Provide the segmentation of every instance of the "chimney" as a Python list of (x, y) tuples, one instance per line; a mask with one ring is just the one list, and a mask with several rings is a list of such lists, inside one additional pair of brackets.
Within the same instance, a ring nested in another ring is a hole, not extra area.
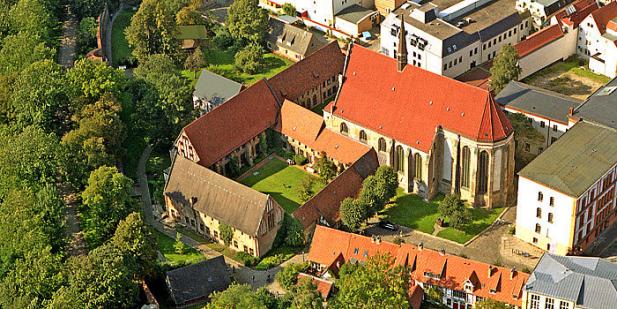
[(375, 243), (376, 239), (376, 237), (375, 236), (371, 236), (371, 243)]
[(516, 274), (516, 269), (517, 268), (513, 267), (510, 272), (510, 279), (512, 280)]
[(381, 240), (381, 237), (380, 236), (376, 236), (375, 241), (376, 244), (380, 244)]
[(445, 256), (445, 248), (444, 250), (443, 248), (439, 250), (439, 253), (441, 256)]
[(423, 242), (420, 242), (418, 245), (418, 248), (421, 252), (423, 249)]
[(573, 116), (574, 111), (574, 107), (569, 107), (568, 110), (568, 116)]
[(404, 14), (400, 14), (401, 22), (400, 27), (399, 29), (397, 53), (397, 66), (398, 72), (402, 72), (407, 64), (407, 51), (405, 35), (405, 31)]
[(491, 277), (493, 268), (492, 265), (489, 265), (488, 268), (488, 278), (489, 278)]

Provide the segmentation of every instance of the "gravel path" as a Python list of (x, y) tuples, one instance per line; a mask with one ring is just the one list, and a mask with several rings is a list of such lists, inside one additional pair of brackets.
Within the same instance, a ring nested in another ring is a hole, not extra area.
[(76, 17), (73, 12), (70, 5), (65, 5), (64, 8), (67, 20), (63, 22), (62, 27), (62, 32), (61, 43), (59, 48), (58, 59), (58, 63), (62, 65), (63, 67), (68, 68), (72, 67), (74, 62), (76, 46), (76, 30), (78, 22)]

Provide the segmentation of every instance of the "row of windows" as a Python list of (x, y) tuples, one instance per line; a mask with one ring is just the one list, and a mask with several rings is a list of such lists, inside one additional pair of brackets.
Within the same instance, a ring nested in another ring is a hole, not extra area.
[[(542, 209), (539, 207), (537, 207), (536, 212), (536, 217), (539, 219), (543, 218), (542, 217)], [(548, 221), (549, 223), (553, 223), (553, 214), (554, 213), (550, 212), (548, 214)]]
[[(532, 309), (541, 309), (540, 305), (541, 301), (540, 296), (538, 295), (533, 294), (532, 296), (531, 294), (531, 299), (529, 308)], [(544, 309), (558, 309), (554, 306), (558, 302), (553, 298), (547, 297), (546, 296), (544, 305)], [(569, 302), (560, 300), (559, 303), (559, 309), (570, 309), (570, 304)]]

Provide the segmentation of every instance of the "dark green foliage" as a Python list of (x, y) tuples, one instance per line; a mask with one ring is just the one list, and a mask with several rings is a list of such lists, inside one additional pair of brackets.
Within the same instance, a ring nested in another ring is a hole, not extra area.
[(279, 284), (286, 290), (288, 290), (297, 283), (298, 279), (298, 274), (307, 270), (309, 266), (308, 262), (303, 263), (293, 263), (286, 266), (280, 271), (276, 275), (276, 279)]
[(0, 50), (0, 74), (8, 75), (20, 72), (31, 64), (35, 62), (47, 59), (53, 59), (55, 51), (47, 47), (40, 37), (23, 32), (21, 32), (14, 35), (7, 36), (2, 42), (2, 47)]
[(296, 219), (290, 216), (290, 220), (287, 221), (288, 225), (286, 226), (286, 230), (285, 243), (287, 246), (296, 247), (303, 246), (305, 243), (304, 231), (303, 227), (300, 222)]
[(319, 174), (322, 183), (326, 184), (336, 177), (337, 173), (337, 168), (334, 162), (328, 158), (326, 154), (322, 153), (321, 157), (318, 160), (315, 166)]
[(258, 0), (236, 0), (231, 5), (228, 11), (227, 24), (230, 34), (237, 40), (257, 44), (261, 44), (269, 27), (268, 24), (268, 17), (266, 11), (258, 6)]
[(100, 245), (112, 236), (116, 228), (117, 224), (135, 209), (135, 204), (131, 197), (133, 181), (122, 174), (114, 167), (102, 166), (95, 170), (91, 173), (86, 187), (82, 194), (84, 208), (82, 216), (82, 228), (84, 231), (84, 237), (89, 247), (93, 248)]
[(453, 194), (448, 194), (439, 204), (438, 209), (440, 213), (443, 218), (448, 218), (450, 223), (453, 227), (458, 228), (465, 224), (470, 220), (470, 216), (469, 212), (464, 203), (458, 196)]
[(263, 67), (263, 51), (262, 47), (256, 44), (250, 44), (237, 52), (235, 55), (235, 60), (234, 65), (237, 70), (244, 73), (253, 74), (258, 73)]
[(236, 254), (236, 258), (242, 262), (245, 266), (252, 266), (256, 265), (259, 261), (259, 259), (247, 253), (243, 252), (237, 252)]
[(360, 199), (345, 198), (342, 202), (340, 208), (340, 215), (342, 223), (349, 229), (355, 232), (367, 218), (368, 209), (368, 205), (364, 204)]
[(103, 10), (106, 1), (98, 0), (74, 0), (75, 9), (75, 13), (80, 17), (85, 18), (94, 18), (101, 14)]
[(510, 81), (517, 80), (521, 72), (521, 68), (518, 64), (518, 54), (515, 48), (510, 44), (505, 44), (499, 51), (493, 62), (493, 65), (490, 70), (491, 76), (491, 87), (495, 94), (499, 93)]
[(409, 290), (409, 283), (410, 279), (408, 270), (400, 266), (392, 267), (393, 263), (393, 258), (388, 255), (376, 255), (368, 259), (364, 265), (359, 265), (346, 270), (339, 273), (340, 278), (336, 282), (338, 291), (330, 306), (334, 308), (404, 308), (408, 307), (407, 294)]
[(519, 113), (508, 113), (507, 116), (514, 130), (516, 144), (515, 155), (516, 168), (518, 170), (525, 166), (535, 158), (534, 154), (525, 150), (525, 144), (528, 143), (536, 147), (540, 146), (540, 147), (544, 146), (545, 140), (544, 136), (532, 126), (531, 120), (524, 115)]
[(164, 54), (172, 57), (176, 60), (179, 55), (179, 48), (180, 44), (176, 37), (177, 32), (176, 17), (176, 13), (180, 8), (178, 4), (171, 0), (143, 0), (138, 10), (131, 20), (130, 25), (126, 28), (125, 32), (127, 40), (133, 51), (133, 55), (140, 63), (146, 60), (150, 55), (159, 54)]
[(96, 37), (98, 26), (96, 19), (93, 17), (86, 17), (80, 21), (79, 25), (77, 29), (76, 38), (76, 46), (78, 55), (85, 55), (93, 49), (97, 47), (97, 39)]
[(222, 223), (219, 224), (220, 236), (222, 240), (223, 240), (225, 244), (229, 246), (230, 245), (233, 238), (233, 236), (234, 232), (232, 227), (226, 224)]
[(293, 157), (293, 159), (296, 165), (304, 165), (306, 163), (307, 159), (306, 157), (300, 154), (295, 154)]
[(113, 237), (111, 239), (111, 243), (122, 252), (129, 263), (134, 269), (134, 277), (137, 279), (149, 276), (154, 274), (156, 270), (157, 252), (157, 248), (156, 241), (149, 228), (143, 220), (140, 213), (133, 212), (119, 223)]
[(297, 189), (298, 195), (303, 203), (308, 201), (311, 197), (312, 198), (315, 193), (313, 189), (314, 183), (314, 178), (308, 175), (306, 175), (298, 185)]
[(320, 293), (317, 288), (310, 278), (303, 278), (299, 280), (298, 284), (292, 287), (286, 297), (289, 297), (291, 300), (291, 304), (290, 308), (295, 309), (319, 309), (323, 308), (323, 300)]
[(282, 12), (286, 15), (292, 16), (296, 16), (297, 12), (295, 6), (292, 4), (287, 2), (283, 4), (282, 8)]
[(184, 66), (185, 69), (193, 71), (194, 75), (195, 78), (197, 73), (201, 68), (202, 68), (206, 66), (206, 62), (202, 51), (201, 48), (197, 47), (193, 52), (188, 55), (185, 61)]
[[(74, 67), (70, 69), (66, 75), (67, 79), (72, 91), (71, 96), (74, 98), (82, 98), (82, 102), (86, 104), (95, 102), (101, 98), (106, 93), (110, 93), (116, 98), (122, 99), (125, 93), (127, 81), (123, 71), (109, 66), (103, 62), (86, 59), (82, 59), (75, 62)], [(81, 108), (78, 106), (74, 108), (76, 111)]]
[(20, 0), (9, 10), (9, 17), (11, 28), (14, 34), (19, 32), (38, 37), (44, 42), (51, 45), (53, 27), (55, 27), (55, 18), (43, 1), (37, 0)]
[(484, 299), (484, 300), (476, 302), (474, 306), (474, 308), (479, 309), (508, 309), (512, 308), (512, 307), (505, 303), (496, 301), (491, 299)]
[(246, 309), (252, 308), (259, 309), (267, 309), (269, 304), (273, 304), (272, 297), (269, 293), (262, 291), (254, 292), (249, 285), (239, 284), (233, 283), (235, 284), (230, 285), (228, 289), (220, 292), (216, 292), (211, 295), (211, 302), (205, 307), (209, 309), (225, 309), (229, 308)]
[(222, 27), (217, 27), (214, 32), (215, 32), (215, 35), (213, 39), (213, 42), (218, 49), (225, 50), (229, 48), (234, 45), (234, 39), (229, 32), (228, 28), (224, 27), (220, 26)]

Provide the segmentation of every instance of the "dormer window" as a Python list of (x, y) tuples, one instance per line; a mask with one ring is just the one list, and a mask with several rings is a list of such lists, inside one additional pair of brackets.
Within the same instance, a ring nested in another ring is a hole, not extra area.
[(474, 285), (468, 280), (467, 280), (464, 285), (464, 288), (465, 292), (470, 293), (472, 293), (474, 289)]

